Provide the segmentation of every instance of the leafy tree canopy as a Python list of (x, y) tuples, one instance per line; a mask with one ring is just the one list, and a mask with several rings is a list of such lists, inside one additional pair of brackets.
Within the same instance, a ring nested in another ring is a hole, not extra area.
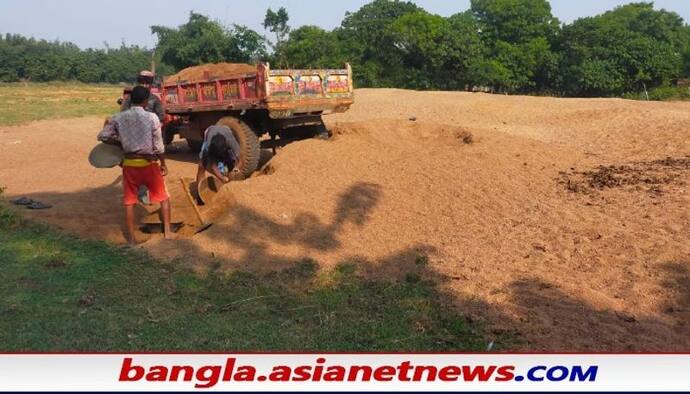
[(349, 61), (353, 66), (356, 85), (360, 87), (395, 87), (421, 89), (459, 89), (476, 88), (515, 93), (544, 93), (573, 96), (612, 96), (670, 85), (673, 80), (690, 76), (690, 28), (678, 14), (654, 7), (652, 2), (638, 2), (619, 7), (600, 15), (579, 19), (569, 24), (562, 24), (554, 17), (548, 0), (471, 0), (471, 9), (446, 17), (430, 13), (408, 0), (372, 0), (356, 11), (346, 14), (340, 26), (330, 31), (311, 25), (291, 28), (288, 8), (267, 9), (263, 22), (264, 28), (276, 35), (272, 44), (261, 34), (245, 26), (237, 25), (226, 26), (206, 16), (191, 11), (187, 22), (177, 27), (153, 26), (151, 30), (158, 40), (155, 51), (135, 46), (82, 50), (72, 43), (31, 39), (16, 35), (0, 36), (0, 81), (34, 80), (41, 81), (75, 79), (87, 82), (109, 82), (132, 81), (139, 70), (149, 68), (152, 57), (157, 61), (159, 71), (167, 72), (207, 62), (247, 62), (270, 61), (273, 67), (306, 68), (335, 68)]
[(191, 12), (188, 21), (184, 24), (176, 28), (160, 26), (152, 26), (151, 31), (158, 36), (158, 45), (157, 49), (163, 61), (178, 69), (205, 63), (230, 62), (251, 62), (267, 56), (265, 37), (244, 26), (237, 25), (227, 28), (203, 15)]

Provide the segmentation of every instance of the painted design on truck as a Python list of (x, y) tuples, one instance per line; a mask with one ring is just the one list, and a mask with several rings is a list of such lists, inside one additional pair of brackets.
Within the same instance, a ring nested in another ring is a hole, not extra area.
[(246, 98), (255, 98), (256, 96), (256, 80), (254, 79), (247, 79), (249, 80), (245, 80), (245, 85), (246, 89), (245, 90)]
[(349, 93), (349, 81), (347, 75), (330, 75), (327, 80), (327, 89), (329, 93)]
[(231, 82), (224, 83), (221, 85), (221, 89), (223, 97), (226, 100), (231, 99), (235, 99), (239, 98), (239, 86), (237, 82), (235, 81), (229, 81)]
[(216, 87), (215, 83), (210, 83), (208, 84), (203, 84), (201, 89), (202, 93), (202, 99), (205, 101), (213, 101), (217, 100), (217, 94)]
[(190, 86), (189, 88), (185, 88), (184, 90), (184, 94), (185, 102), (194, 102), (198, 101), (198, 98), (197, 93), (195, 88), (194, 90), (194, 86)]
[(175, 104), (178, 100), (177, 91), (177, 87), (172, 87), (174, 88), (166, 88), (165, 91), (165, 100), (166, 104)]
[(294, 94), (294, 83), (292, 77), (288, 76), (270, 76), (269, 81), (271, 95), (290, 95)]
[(298, 76), (297, 82), (298, 90), (298, 94), (312, 94), (316, 95), (318, 94), (322, 94), (322, 81), (320, 77), (316, 75), (308, 75), (304, 76)]

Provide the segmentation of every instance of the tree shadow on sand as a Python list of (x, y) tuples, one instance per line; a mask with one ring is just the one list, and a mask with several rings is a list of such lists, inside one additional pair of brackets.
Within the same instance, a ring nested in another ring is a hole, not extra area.
[[(310, 259), (309, 251), (328, 252), (343, 247), (339, 236), (345, 225), (365, 227), (385, 191), (378, 185), (370, 183), (355, 183), (339, 194), (331, 222), (324, 222), (312, 213), (301, 212), (289, 223), (278, 222), (246, 206), (234, 206), (227, 219), (202, 235), (240, 251), (240, 257), (234, 260), (215, 258), (190, 239), (176, 240), (161, 247), (184, 251), (183, 256), (207, 256), (205, 261), (208, 265), (200, 280), (207, 300), (195, 300), (195, 307), (203, 310), (170, 319), (169, 328), (182, 337), (191, 316), (212, 321), (246, 317), (246, 311), (232, 315), (245, 300), (267, 295), (251, 302), (254, 313), (257, 307), (262, 311), (257, 318), (277, 330), (282, 329), (269, 315), (277, 313), (289, 323), (303, 327), (304, 319), (317, 319), (324, 331), (304, 327), (301, 342), (291, 342), (276, 333), (270, 342), (250, 341), (242, 345), (229, 341), (223, 336), (243, 333), (241, 325), (231, 325), (233, 332), (212, 331), (213, 340), (195, 344), (205, 349), (218, 349), (224, 343), (232, 343), (243, 349), (305, 349), (336, 350), (351, 349), (422, 350), (426, 349), (447, 350), (481, 349), (493, 341), (499, 350), (514, 349), (562, 351), (687, 351), (690, 347), (690, 261), (670, 262), (664, 265), (661, 284), (669, 298), (649, 315), (635, 315), (628, 312), (595, 307), (575, 294), (569, 294), (538, 277), (518, 278), (503, 290), (508, 299), (501, 304), (490, 303), (478, 297), (464, 296), (457, 291), (458, 279), (445, 275), (434, 260), (437, 251), (431, 245), (413, 245), (374, 260), (365, 258), (360, 250), (349, 253), (331, 273), (330, 279), (324, 280), (321, 269)], [(66, 211), (54, 217), (53, 224), (63, 216), (78, 215), (81, 225), (99, 228), (105, 210), (114, 211), (118, 186), (117, 182), (104, 187), (67, 194), (44, 193), (31, 196), (51, 202), (77, 199), (85, 203), (81, 212)], [(408, 339), (400, 336), (403, 331), (387, 336), (381, 331), (380, 320), (388, 317), (386, 310), (401, 314), (406, 310), (411, 313), (402, 316), (406, 327), (414, 327), (419, 336)], [(302, 257), (290, 257), (274, 252), (270, 245), (290, 245), (305, 251)], [(176, 267), (189, 266), (191, 257), (183, 257), (172, 262)], [(357, 322), (367, 329), (358, 330), (342, 323), (343, 319)], [(236, 292), (223, 290), (234, 286), (251, 294), (241, 297)], [(318, 301), (322, 297), (337, 300), (325, 306)], [(107, 286), (129, 287), (132, 283), (111, 283)], [(317, 305), (315, 314), (303, 310)], [(267, 266), (257, 267), (258, 262), (271, 262)], [(149, 349), (146, 344), (133, 341), (144, 349)], [(383, 336), (387, 342), (384, 347), (380, 341)], [(165, 343), (156, 348), (165, 350)]]
[[(330, 223), (324, 223), (315, 214), (308, 212), (298, 212), (290, 223), (279, 222), (251, 208), (233, 203), (224, 216), (221, 222), (217, 221), (210, 230), (203, 233), (203, 237), (241, 252), (242, 257), (235, 259), (215, 259), (226, 268), (258, 269), (265, 268), (271, 270), (286, 268), (294, 264), (294, 258), (285, 257), (271, 252), (271, 245), (294, 246), (306, 251), (303, 258), (310, 258), (309, 251), (322, 252), (335, 251), (343, 246), (338, 236), (344, 225), (365, 226), (380, 199), (382, 191), (379, 185), (371, 183), (356, 183), (340, 194)], [(172, 245), (165, 245), (185, 256), (209, 256), (210, 252), (201, 248), (198, 243), (191, 239), (180, 239)], [(258, 267), (263, 264), (269, 267)], [(200, 261), (206, 260), (202, 257)]]
[(511, 333), (518, 348), (534, 350), (563, 351), (567, 352), (578, 351), (598, 352), (605, 351), (669, 351), (674, 352), (690, 350), (690, 275), (688, 262), (673, 262), (663, 265), (663, 278), (660, 284), (665, 287), (668, 298), (654, 314), (635, 314), (625, 311), (597, 308), (573, 294), (567, 294), (553, 285), (538, 278), (521, 278), (511, 283), (507, 290), (512, 307), (509, 313), (491, 307), (485, 318), (492, 323), (494, 334)]
[[(354, 250), (341, 260), (352, 267), (363, 280), (385, 280), (400, 283), (422, 281), (433, 283), (435, 305), (450, 314), (455, 314), (483, 328), (484, 343), (497, 343), (499, 349), (513, 348), (520, 349), (562, 351), (679, 351), (690, 349), (689, 323), (690, 287), (687, 262), (668, 263), (663, 267), (664, 285), (670, 294), (668, 305), (649, 315), (634, 316), (625, 311), (602, 309), (592, 305), (576, 294), (569, 294), (538, 277), (517, 278), (503, 290), (508, 296), (508, 302), (501, 306), (489, 303), (478, 297), (464, 297), (452, 289), (457, 280), (444, 274), (429, 256), (436, 256), (438, 251), (431, 245), (418, 244), (373, 260)], [(340, 194), (331, 223), (323, 223), (315, 216), (306, 212), (299, 213), (290, 224), (279, 223), (247, 207), (236, 207), (231, 220), (207, 235), (213, 240), (226, 240), (232, 247), (243, 251), (242, 257), (234, 261), (218, 260), (215, 268), (222, 271), (227, 268), (257, 270), (257, 264), (269, 264), (273, 270), (289, 269), (296, 263), (295, 259), (272, 253), (270, 246), (275, 243), (299, 246), (306, 250), (304, 258), (309, 258), (308, 251), (332, 251), (340, 248), (339, 234), (344, 224), (365, 226), (383, 191), (376, 184), (356, 183)], [(198, 247), (190, 242), (182, 247), (191, 251)], [(191, 254), (204, 254), (203, 250), (197, 250)], [(237, 228), (243, 228), (241, 232), (232, 231)]]

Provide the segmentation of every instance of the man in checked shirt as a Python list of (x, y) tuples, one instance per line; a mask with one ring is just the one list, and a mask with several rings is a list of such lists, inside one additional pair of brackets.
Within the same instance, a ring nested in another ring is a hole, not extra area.
[(124, 202), (126, 214), (127, 240), (132, 245), (136, 244), (134, 216), (134, 207), (137, 202), (137, 193), (140, 186), (144, 185), (148, 188), (151, 202), (160, 202), (164, 233), (165, 238), (169, 240), (173, 237), (170, 224), (170, 207), (169, 198), (164, 179), (167, 174), (167, 169), (163, 155), (164, 147), (160, 121), (156, 115), (145, 110), (150, 92), (144, 86), (136, 86), (131, 93), (131, 108), (114, 116), (111, 121), (106, 124), (98, 136), (98, 140), (102, 142), (121, 145), (125, 156), (122, 164), (123, 170)]

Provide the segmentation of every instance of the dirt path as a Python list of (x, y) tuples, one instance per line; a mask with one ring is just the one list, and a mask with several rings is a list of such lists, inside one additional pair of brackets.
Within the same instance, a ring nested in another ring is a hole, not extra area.
[[(154, 236), (144, 247), (159, 257), (174, 257), (202, 272), (212, 265), (227, 269), (270, 270), (286, 267), (307, 256), (327, 267), (346, 261), (359, 264), (361, 274), (402, 279), (416, 273), (434, 280), (449, 304), (485, 325), (489, 336), (509, 340), (514, 348), (579, 351), (594, 350), (688, 351), (690, 347), (690, 170), (685, 161), (690, 153), (690, 103), (654, 103), (623, 101), (494, 96), (481, 94), (382, 90), (357, 90), (356, 105), (347, 113), (326, 119), (336, 137), (329, 142), (310, 140), (289, 144), (270, 162), (275, 172), (232, 185), (223, 191), (233, 204), (208, 232), (169, 244)], [(0, 184), (7, 186), (7, 196), (28, 195), (56, 205), (52, 210), (26, 214), (85, 236), (122, 242), (119, 170), (94, 170), (85, 161), (101, 119), (87, 118), (0, 128)], [(193, 158), (180, 144), (171, 163), (171, 178), (194, 175)], [(466, 143), (468, 132), (474, 141)]]

